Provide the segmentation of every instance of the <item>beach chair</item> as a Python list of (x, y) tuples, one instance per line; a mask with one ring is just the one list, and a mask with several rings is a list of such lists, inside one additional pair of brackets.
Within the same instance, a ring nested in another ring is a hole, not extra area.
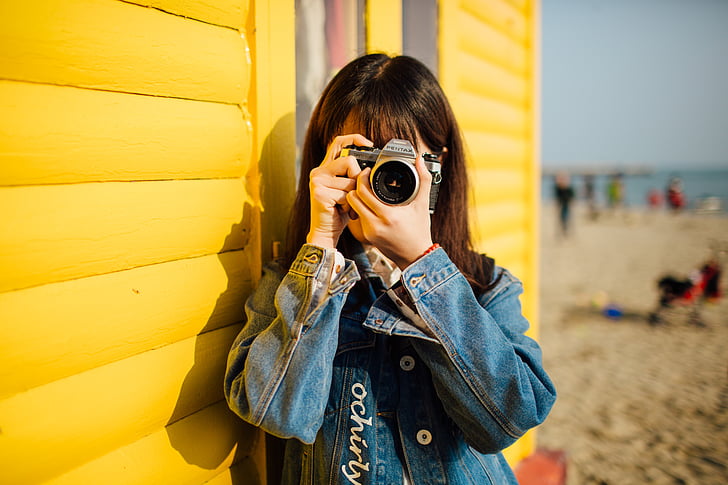
[(680, 306), (689, 308), (687, 322), (696, 326), (705, 326), (702, 316), (702, 307), (709, 302), (715, 302), (722, 297), (721, 285), (722, 261), (728, 253), (728, 241), (712, 241), (710, 245), (711, 249), (711, 257), (696, 271), (690, 277), (677, 277), (673, 275), (667, 275), (660, 278), (657, 283), (659, 297), (657, 308), (648, 316), (648, 320), (651, 325), (667, 324), (666, 315), (670, 309)]

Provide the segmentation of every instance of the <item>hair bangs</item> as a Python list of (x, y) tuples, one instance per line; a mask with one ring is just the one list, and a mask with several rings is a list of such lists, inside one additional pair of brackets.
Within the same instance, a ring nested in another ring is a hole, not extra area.
[(349, 114), (349, 121), (362, 130), (362, 134), (373, 142), (376, 147), (381, 148), (390, 140), (394, 138), (408, 140), (416, 147), (419, 136), (419, 127), (417, 121), (403, 99), (385, 86), (376, 86), (382, 89), (372, 89), (360, 103), (354, 106)]

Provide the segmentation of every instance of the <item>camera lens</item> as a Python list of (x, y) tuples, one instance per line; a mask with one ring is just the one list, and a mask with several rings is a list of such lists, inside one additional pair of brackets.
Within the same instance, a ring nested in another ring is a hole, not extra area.
[(398, 160), (391, 160), (378, 165), (372, 175), (371, 183), (373, 191), (378, 198), (387, 204), (396, 205), (404, 204), (408, 202), (416, 195), (416, 191), (418, 187), (418, 178), (415, 168), (412, 164)]

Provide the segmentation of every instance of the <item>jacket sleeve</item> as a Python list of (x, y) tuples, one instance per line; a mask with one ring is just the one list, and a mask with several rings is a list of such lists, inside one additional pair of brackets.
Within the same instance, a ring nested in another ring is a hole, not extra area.
[(344, 268), (332, 277), (335, 250), (327, 250), (311, 245), (304, 245), (287, 273), (268, 265), (258, 287), (246, 303), (247, 322), (235, 341), (229, 353), (223, 390), (230, 408), (246, 421), (280, 438), (296, 438), (306, 443), (313, 443), (322, 422), (331, 384), (332, 366), (338, 339), (339, 315), (347, 293), (359, 276), (352, 262), (347, 260)]
[(501, 280), (495, 288), (477, 299), (468, 282), (446, 255), (445, 250), (439, 249), (405, 269), (402, 280), (419, 314), (435, 339), (413, 339), (416, 350), (430, 369), (436, 390), (447, 412), (458, 426), (471, 446), (483, 453), (493, 453), (504, 449), (531, 428), (543, 422), (555, 401), (555, 388), (542, 366), (540, 346), (524, 334), (529, 325), (521, 311), (519, 296), (522, 292), (522, 284), (505, 269), (496, 268)]

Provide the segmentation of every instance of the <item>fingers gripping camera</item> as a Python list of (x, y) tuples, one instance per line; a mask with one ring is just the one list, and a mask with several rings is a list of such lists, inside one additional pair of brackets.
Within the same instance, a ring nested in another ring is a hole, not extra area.
[[(354, 156), (362, 169), (369, 167), (372, 169), (370, 175), (370, 183), (375, 196), (384, 203), (390, 205), (406, 205), (414, 199), (419, 191), (420, 181), (415, 165), (417, 155), (412, 144), (408, 140), (392, 139), (381, 149), (371, 147), (351, 145), (345, 147), (341, 152), (341, 156)], [(426, 152), (423, 156), (427, 168), (432, 176), (429, 205), (430, 214), (434, 212), (442, 179), (441, 172), (441, 165), (437, 156)]]

